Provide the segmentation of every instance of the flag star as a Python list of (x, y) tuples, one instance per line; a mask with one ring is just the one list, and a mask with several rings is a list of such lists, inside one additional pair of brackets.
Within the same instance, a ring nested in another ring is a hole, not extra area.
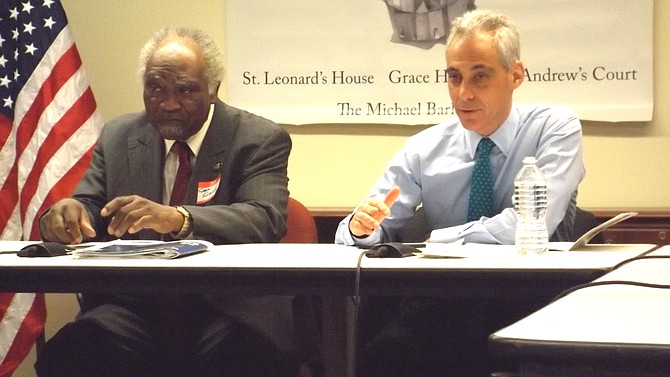
[(19, 30), (18, 29), (14, 29), (13, 31), (12, 29), (12, 34), (13, 34), (12, 38), (15, 40), (18, 40), (19, 32)]
[(18, 49), (15, 49), (14, 54), (14, 58), (15, 62), (17, 59), (18, 61), (19, 53)]
[(4, 69), (5, 66), (8, 61), (4, 56), (5, 55), (0, 55), (0, 67), (1, 65)]
[(20, 76), (19, 70), (17, 68), (14, 72), (14, 80), (17, 81)]
[(30, 3), (30, 1), (26, 1), (28, 2), (22, 3), (23, 7), (22, 11), (29, 13), (30, 13), (33, 8), (34, 8)]
[(52, 29), (52, 26), (57, 22), (53, 21), (53, 18), (51, 17), (47, 18), (49, 19), (44, 19), (45, 25), (43, 25), (47, 28)]
[(12, 82), (10, 81), (6, 74), (4, 77), (0, 78), (0, 86), (4, 86), (8, 88), (9, 88), (9, 84)]
[(10, 10), (10, 18), (12, 18), (16, 20), (18, 20), (18, 15), (19, 13), (17, 9), (15, 8), (11, 9)]
[(4, 107), (12, 108), (13, 104), (11, 97), (8, 97), (3, 99), (4, 103)]
[(35, 45), (31, 43), (30, 45), (26, 45), (26, 53), (29, 54), (34, 55), (34, 52), (38, 49), (34, 46)]
[(1, 34), (0, 36), (0, 47), (2, 47), (4, 42), (7, 41), (3, 38), (2, 38)]
[(45, 7), (50, 8), (50, 6), (55, 2), (52, 0), (44, 0), (43, 5)]
[(31, 35), (32, 35), (32, 31), (36, 28), (32, 25), (32, 22), (31, 22), (27, 24), (24, 24), (24, 32), (26, 32)]

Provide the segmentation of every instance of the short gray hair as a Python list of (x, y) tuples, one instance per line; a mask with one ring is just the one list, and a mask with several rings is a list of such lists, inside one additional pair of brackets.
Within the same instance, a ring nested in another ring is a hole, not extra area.
[(155, 32), (151, 39), (145, 44), (140, 53), (138, 69), (138, 75), (142, 83), (144, 83), (147, 64), (151, 57), (164, 40), (171, 39), (189, 39), (199, 46), (204, 57), (205, 63), (205, 79), (207, 80), (210, 94), (214, 94), (223, 79), (224, 71), (223, 55), (209, 34), (199, 29), (183, 27), (165, 27)]
[(515, 61), (520, 60), (520, 40), (518, 31), (514, 23), (507, 17), (495, 11), (479, 9), (471, 11), (456, 19), (453, 24), (446, 44), (447, 48), (456, 40), (464, 39), (472, 37), (479, 33), (485, 33), (491, 35), (497, 43), (497, 48), (499, 57), (504, 68), (509, 71)]

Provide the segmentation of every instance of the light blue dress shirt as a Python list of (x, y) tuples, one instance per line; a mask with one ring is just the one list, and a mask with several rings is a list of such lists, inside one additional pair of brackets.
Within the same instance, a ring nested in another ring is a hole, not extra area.
[(522, 166), (522, 159), (527, 156), (535, 156), (548, 182), (548, 200), (547, 223), (550, 236), (555, 231), (569, 210), (574, 212), (578, 185), (586, 175), (582, 159), (582, 134), (580, 121), (574, 113), (564, 108), (542, 105), (514, 105), (507, 120), (490, 137), (496, 144), (490, 155), (494, 179), (494, 210), (497, 215), (467, 223), (467, 216), (471, 176), (475, 160), (476, 147), (482, 136), (474, 132), (466, 130), (455, 117), (412, 136), (390, 162), (385, 172), (371, 190), (369, 197), (384, 197), (393, 186), (400, 186), (400, 196), (391, 209), (391, 214), (372, 235), (362, 238), (353, 238), (348, 228), (351, 214), (339, 224), (335, 238), (335, 243), (351, 245), (370, 245), (393, 241), (400, 230), (408, 223), (417, 207), (423, 205), (426, 218), (432, 229), (430, 237), (433, 242), (451, 242), (462, 239), (466, 242), (514, 244), (515, 238), (516, 215), (513, 209), (514, 178)]

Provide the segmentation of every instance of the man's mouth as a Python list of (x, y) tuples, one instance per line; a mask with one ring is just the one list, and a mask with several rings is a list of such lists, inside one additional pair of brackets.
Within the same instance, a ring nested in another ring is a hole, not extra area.
[(162, 123), (181, 123), (184, 121), (181, 119), (171, 118), (168, 118), (164, 119), (160, 119), (159, 122)]

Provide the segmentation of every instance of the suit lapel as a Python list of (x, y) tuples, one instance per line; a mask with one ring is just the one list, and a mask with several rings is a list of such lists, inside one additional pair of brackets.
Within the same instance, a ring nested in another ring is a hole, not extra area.
[(206, 182), (215, 179), (219, 176), (224, 175), (222, 171), (225, 165), (225, 159), (231, 147), (236, 127), (236, 123), (227, 115), (226, 106), (223, 102), (217, 101), (210, 125), (199, 152), (190, 182), (186, 200), (189, 203), (196, 203), (197, 196), (198, 182), (202, 181)]
[(152, 126), (147, 121), (137, 127), (128, 137), (128, 162), (130, 177), (131, 192), (161, 204), (162, 200), (162, 184), (164, 153), (164, 147), (162, 140)]
[[(163, 140), (150, 123), (146, 120), (131, 132), (128, 138), (128, 162), (130, 178), (131, 192), (156, 202), (162, 203), (162, 193), (164, 162), (165, 153)], [(214, 179), (222, 173), (226, 156), (230, 150), (236, 129), (237, 123), (230, 116), (227, 110), (227, 106), (221, 101), (217, 101), (210, 125), (199, 152), (190, 181), (185, 201), (187, 203), (196, 203), (198, 187), (200, 181), (206, 182)]]

